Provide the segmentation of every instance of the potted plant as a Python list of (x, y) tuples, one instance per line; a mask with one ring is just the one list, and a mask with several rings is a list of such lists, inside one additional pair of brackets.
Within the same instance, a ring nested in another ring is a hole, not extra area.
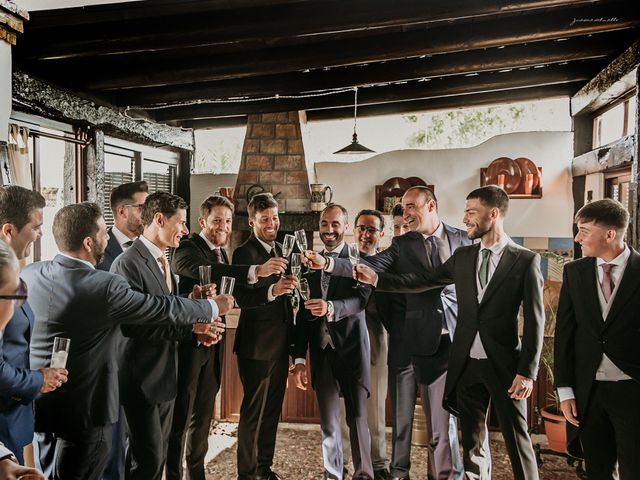
[[(554, 339), (560, 283), (546, 280), (544, 285), (545, 321), (544, 341), (541, 356), (541, 362), (545, 369), (548, 382), (552, 388), (548, 395), (549, 404), (540, 410), (544, 423), (544, 427), (550, 449), (556, 452), (566, 453), (566, 421), (561, 411), (559, 398), (554, 387)], [(543, 256), (547, 258), (549, 263), (554, 262), (561, 267), (567, 260), (563, 257), (553, 252), (542, 252)]]

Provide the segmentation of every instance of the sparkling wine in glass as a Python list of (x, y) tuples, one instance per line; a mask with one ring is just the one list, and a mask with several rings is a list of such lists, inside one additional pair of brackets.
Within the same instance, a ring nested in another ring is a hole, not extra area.
[(301, 264), (302, 266), (301, 258), (302, 254), (298, 253), (294, 253), (291, 257), (290, 263), (291, 269), (292, 274), (298, 277), (300, 276), (301, 270)]
[(304, 278), (300, 280), (299, 287), (300, 294), (303, 300), (309, 300), (310, 296), (310, 288), (308, 282), (306, 278)]
[(220, 294), (229, 295), (233, 295), (233, 293), (235, 282), (235, 277), (223, 276), (221, 277), (220, 288)]
[[(308, 245), (306, 233), (304, 230), (298, 230), (294, 232), (296, 240), (297, 243), (299, 248), (302, 253), (306, 250), (308, 249)], [(309, 273), (310, 269), (308, 265), (307, 264), (305, 271), (305, 273)]]
[(70, 338), (56, 337), (54, 339), (52, 354), (51, 359), (50, 368), (66, 368), (66, 365), (70, 349)]
[[(359, 243), (353, 243), (349, 244), (348, 243), (349, 258), (352, 265), (355, 266), (359, 264), (360, 256), (359, 247)], [(358, 288), (363, 285), (357, 280), (353, 288)]]

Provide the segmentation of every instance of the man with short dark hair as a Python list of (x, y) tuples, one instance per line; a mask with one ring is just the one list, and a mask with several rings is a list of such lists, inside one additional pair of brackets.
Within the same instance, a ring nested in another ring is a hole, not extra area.
[(640, 439), (640, 362), (638, 351), (640, 344), (640, 254), (623, 242), (630, 216), (624, 206), (615, 200), (605, 199), (587, 204), (576, 213), (575, 220), (579, 230), (574, 240), (581, 245), (584, 257), (564, 265), (563, 283), (560, 294), (555, 335), (555, 352), (554, 375), (563, 413), (567, 420), (576, 427), (568, 440), (568, 451), (577, 456), (584, 456), (588, 478), (600, 480), (617, 478), (628, 480), (640, 478), (640, 457), (637, 452)]
[(105, 252), (104, 258), (96, 268), (108, 271), (116, 257), (126, 250), (143, 231), (141, 219), (141, 213), (144, 202), (148, 195), (148, 185), (145, 180), (121, 184), (113, 189), (110, 196), (110, 205), (114, 220), (114, 225), (108, 229), (109, 239)]
[(57, 441), (53, 478), (68, 480), (97, 480), (101, 478), (110, 448), (112, 426), (118, 417), (119, 402), (118, 369), (116, 358), (117, 329), (123, 324), (140, 325), (170, 324), (177, 327), (203, 321), (202, 330), (211, 328), (210, 322), (220, 314), (226, 313), (233, 305), (233, 297), (218, 296), (215, 300), (193, 300), (161, 295), (153, 296), (134, 291), (122, 277), (94, 269), (104, 253), (108, 239), (107, 228), (98, 205), (86, 202), (63, 207), (56, 214), (53, 224), (53, 235), (61, 253), (52, 260), (30, 264), (22, 271), (29, 288), (29, 298), (36, 318), (31, 345), (31, 359), (34, 367), (46, 367), (50, 362), (54, 337), (70, 338), (70, 348), (66, 368), (71, 372), (68, 382), (54, 392), (37, 398), (35, 402), (35, 431), (55, 434)]
[[(327, 272), (313, 271), (306, 275), (309, 284), (310, 298), (306, 300), (297, 318), (295, 350), (295, 376), (297, 388), (306, 390), (307, 380), (306, 354), (309, 350), (312, 383), (319, 406), (322, 438), (322, 448), (325, 479), (343, 480), (343, 441), (340, 426), (340, 396), (344, 399), (346, 423), (348, 427), (354, 471), (353, 480), (372, 480), (374, 476), (371, 454), (371, 439), (368, 426), (367, 399), (370, 390), (371, 370), (369, 337), (364, 312), (371, 290), (367, 285), (357, 288), (352, 278), (331, 277)], [(349, 248), (344, 241), (344, 235), (348, 227), (348, 219), (345, 207), (333, 203), (321, 212), (319, 229), (325, 255), (349, 260)]]
[[(142, 225), (140, 217), (143, 204), (148, 194), (148, 184), (144, 181), (124, 183), (113, 188), (110, 195), (110, 206), (114, 220), (114, 225), (108, 229), (109, 238), (103, 259), (95, 268), (109, 271), (115, 258), (132, 245), (133, 241), (142, 233)], [(126, 451), (128, 444), (128, 431), (124, 411), (121, 407), (118, 421), (114, 424), (112, 444), (109, 461), (105, 470), (104, 480), (119, 480), (124, 478), (125, 472)], [(124, 347), (124, 340), (119, 344)]]
[[(132, 480), (161, 480), (165, 464), (174, 403), (177, 391), (176, 364), (176, 342), (181, 340), (199, 342), (208, 346), (213, 343), (203, 336), (207, 333), (184, 326), (156, 326), (122, 325), (122, 332), (126, 339), (120, 377), (123, 404), (129, 429), (129, 457), (127, 477)], [(134, 290), (157, 295), (177, 295), (177, 284), (165, 254), (167, 248), (177, 248), (182, 237), (188, 234), (186, 226), (186, 203), (181, 197), (165, 192), (155, 192), (147, 197), (142, 208), (141, 219), (144, 228), (143, 232), (126, 251), (114, 261), (110, 271), (126, 278)]]
[[(290, 349), (293, 342), (293, 312), (289, 296), (299, 283), (294, 275), (279, 276), (274, 274), (260, 280), (250, 287), (236, 285), (235, 292), (241, 311), (234, 344), (240, 378), (243, 388), (243, 399), (240, 410), (237, 455), (238, 480), (275, 480), (279, 477), (271, 469), (273, 458), (278, 424), (287, 381)], [(252, 229), (252, 235), (233, 252), (233, 264), (256, 265), (267, 261), (272, 257), (282, 257), (282, 248), (276, 241), (279, 225), (278, 204), (271, 194), (258, 194), (253, 197), (247, 207), (249, 225)], [(264, 297), (260, 303), (251, 298), (257, 293)]]
[[(361, 281), (375, 285), (380, 291), (420, 292), (431, 288), (454, 283), (457, 292), (458, 322), (451, 347), (443, 404), (460, 418), (465, 472), (469, 478), (487, 480), (491, 478), (488, 455), (486, 419), (490, 403), (495, 407), (515, 480), (538, 480), (538, 470), (527, 424), (526, 399), (530, 396), (538, 370), (544, 328), (543, 284), (539, 255), (514, 243), (504, 231), (504, 219), (507, 213), (509, 200), (505, 191), (495, 186), (485, 186), (472, 191), (467, 197), (463, 221), (470, 240), (479, 239), (479, 243), (458, 248), (443, 265), (422, 272), (402, 274), (377, 273), (365, 266), (356, 267)], [(518, 312), (522, 305), (524, 315), (523, 338), (519, 339)]]
[(404, 218), (404, 209), (401, 203), (397, 203), (393, 208), (391, 213), (393, 224), (393, 235), (396, 236), (402, 235), (410, 230)]
[[(205, 480), (204, 461), (208, 447), (208, 436), (214, 409), (215, 398), (220, 387), (224, 347), (224, 340), (209, 348), (195, 343), (190, 339), (181, 341), (178, 348), (178, 386), (168, 447), (166, 474), (167, 480), (181, 480), (183, 476), (183, 453), (185, 449), (187, 480)], [(225, 247), (232, 230), (233, 204), (224, 196), (209, 196), (200, 207), (200, 215), (198, 222), (202, 231), (198, 234), (194, 233), (182, 239), (178, 248), (173, 254), (171, 263), (173, 271), (179, 275), (179, 288), (181, 293), (189, 293), (199, 282), (199, 266), (206, 265), (211, 266), (212, 282), (219, 286), (222, 275), (236, 278), (237, 284), (253, 284), (259, 279), (284, 272), (286, 261), (281, 258), (271, 258), (262, 265), (252, 266), (230, 265)]]
[[(39, 395), (55, 390), (60, 382), (66, 382), (68, 372), (64, 369), (41, 368), (35, 371), (30, 368), (29, 349), (33, 326), (34, 318), (29, 302), (16, 306), (11, 320), (0, 337), (0, 442), (15, 453), (19, 463), (24, 464), (23, 448), (32, 442), (34, 433), (33, 400)], [(0, 186), (0, 239), (5, 241), (14, 252), (19, 261), (26, 258), (31, 254), (32, 245), (42, 235), (43, 211), (45, 200), (40, 193), (18, 186)]]

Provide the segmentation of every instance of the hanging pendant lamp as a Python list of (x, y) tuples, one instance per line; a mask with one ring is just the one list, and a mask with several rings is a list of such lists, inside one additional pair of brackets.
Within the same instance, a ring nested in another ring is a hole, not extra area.
[(356, 130), (357, 120), (357, 99), (358, 87), (354, 87), (355, 94), (354, 107), (354, 129), (351, 143), (345, 147), (333, 153), (336, 154), (354, 154), (371, 153), (375, 153), (374, 151), (362, 145), (358, 141)]

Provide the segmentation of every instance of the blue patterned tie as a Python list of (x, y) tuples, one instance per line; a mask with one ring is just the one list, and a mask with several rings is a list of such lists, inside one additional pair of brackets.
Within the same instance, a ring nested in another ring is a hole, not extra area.
[(441, 265), (441, 263), (438, 252), (436, 237), (434, 236), (427, 237), (427, 242), (429, 246), (429, 251), (431, 266), (435, 268)]

